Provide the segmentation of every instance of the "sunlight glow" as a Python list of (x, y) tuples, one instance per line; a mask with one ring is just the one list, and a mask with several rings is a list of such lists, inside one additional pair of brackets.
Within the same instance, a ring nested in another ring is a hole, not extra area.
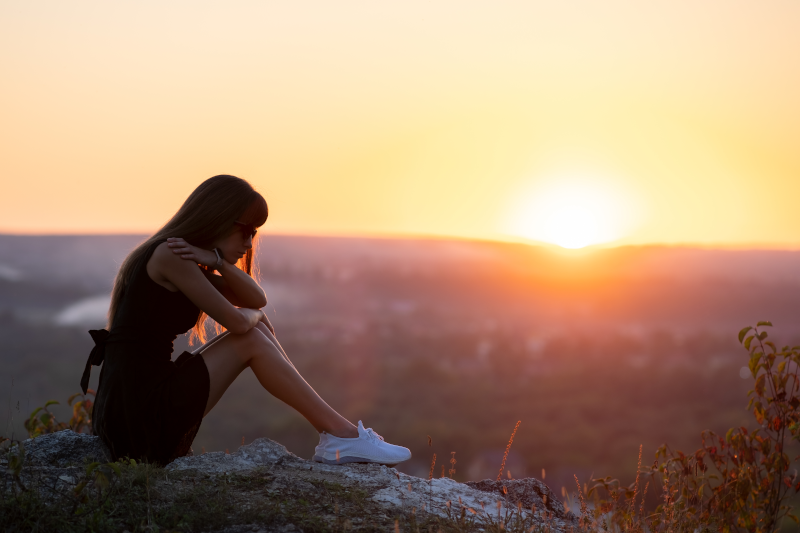
[(534, 187), (520, 195), (512, 211), (509, 226), (510, 233), (529, 239), (551, 243), (567, 249), (577, 249), (592, 245), (607, 243), (624, 237), (630, 226), (636, 210), (633, 203), (613, 184), (597, 178), (591, 179), (578, 176), (559, 176), (548, 180), (538, 187)]

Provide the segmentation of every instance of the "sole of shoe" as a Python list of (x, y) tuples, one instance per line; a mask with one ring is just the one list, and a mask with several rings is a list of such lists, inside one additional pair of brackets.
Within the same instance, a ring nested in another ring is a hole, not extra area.
[(339, 460), (328, 460), (321, 456), (315, 454), (312, 459), (313, 461), (330, 465), (340, 465), (349, 463), (370, 464), (381, 464), (389, 467), (393, 467), (400, 463), (389, 463), (377, 461), (359, 457), (345, 456), (340, 457)]

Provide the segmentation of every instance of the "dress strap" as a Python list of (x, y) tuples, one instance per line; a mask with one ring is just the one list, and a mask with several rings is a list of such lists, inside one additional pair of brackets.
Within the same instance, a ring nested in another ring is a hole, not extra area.
[(91, 371), (91, 365), (99, 366), (103, 363), (105, 356), (106, 341), (109, 333), (105, 328), (100, 330), (90, 330), (89, 333), (96, 344), (92, 349), (88, 358), (86, 364), (80, 383), (83, 394), (87, 393)]

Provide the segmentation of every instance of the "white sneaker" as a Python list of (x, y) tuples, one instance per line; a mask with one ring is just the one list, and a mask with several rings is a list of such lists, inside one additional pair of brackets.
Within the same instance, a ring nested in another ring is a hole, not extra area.
[(329, 464), (341, 464), (354, 462), (359, 463), (377, 463), (392, 466), (411, 458), (411, 452), (407, 448), (386, 443), (383, 438), (370, 428), (364, 428), (363, 424), (359, 419), (358, 426), (359, 438), (340, 438), (324, 432), (320, 434), (320, 443), (315, 449), (314, 461)]

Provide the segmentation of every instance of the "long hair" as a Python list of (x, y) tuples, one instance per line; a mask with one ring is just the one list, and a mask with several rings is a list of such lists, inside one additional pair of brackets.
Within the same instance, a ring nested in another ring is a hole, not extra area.
[[(163, 227), (133, 250), (123, 262), (115, 279), (108, 316), (108, 329), (111, 330), (118, 307), (132, 278), (135, 267), (153, 243), (172, 237), (179, 237), (196, 247), (208, 249), (217, 240), (227, 237), (233, 230), (236, 221), (257, 226), (262, 226), (268, 216), (268, 206), (263, 197), (245, 180), (229, 175), (218, 175), (204, 181), (191, 194), (176, 213)], [(253, 245), (239, 261), (236, 265), (249, 275), (257, 279), (257, 267), (254, 263), (253, 258), (256, 248), (256, 241)], [(190, 341), (196, 339), (201, 343), (205, 342), (205, 328), (206, 314), (202, 311), (193, 329)]]

